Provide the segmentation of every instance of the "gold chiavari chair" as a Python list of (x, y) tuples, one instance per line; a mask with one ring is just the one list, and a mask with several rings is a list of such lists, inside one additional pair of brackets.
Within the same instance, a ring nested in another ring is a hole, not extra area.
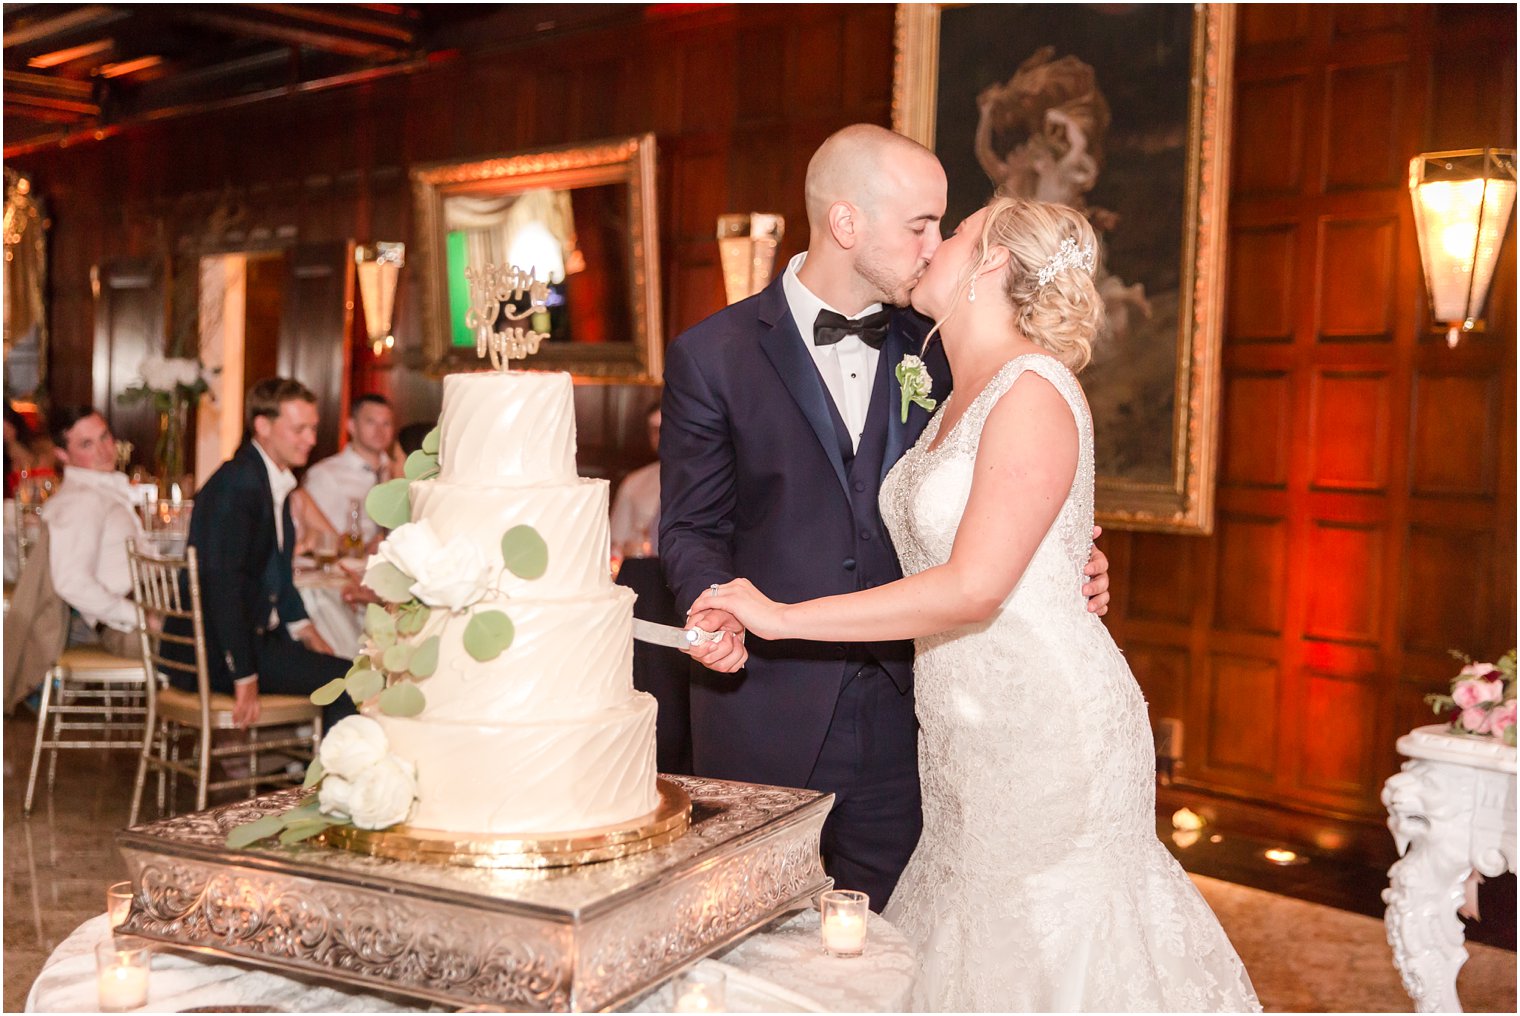
[[(165, 777), (186, 776), (196, 781), (196, 810), (205, 809), (210, 792), (231, 788), (244, 788), (300, 782), (301, 777), (283, 770), (260, 775), (259, 755), (271, 752), (308, 762), (314, 757), (322, 732), (322, 710), (303, 695), (260, 695), (260, 718), (244, 732), (233, 724), (233, 696), (211, 692), (196, 548), (188, 547), (184, 558), (165, 558), (138, 550), (134, 542), (128, 542), (128, 558), (139, 622), (144, 665), (159, 678), (148, 683), (147, 710), (129, 825), (136, 825), (149, 768), (158, 772), (158, 806), (162, 814), (166, 799)], [(249, 775), (210, 780), (212, 762), (245, 758)], [(165, 643), (193, 649), (193, 664), (164, 656)], [(196, 691), (186, 691), (168, 682), (168, 675), (175, 672), (194, 678)], [(166, 623), (173, 620), (189, 624), (190, 635), (166, 633)], [(279, 727), (296, 727), (296, 733), (280, 732), (266, 740), (260, 737)], [(181, 741), (189, 740), (192, 754), (181, 760)], [(310, 727), (311, 735), (300, 734), (302, 727)]]
[[(140, 659), (114, 655), (94, 645), (63, 648), (42, 682), (36, 732), (23, 810), (30, 815), (34, 801), (38, 772), (43, 751), (49, 752), (47, 786), (50, 795), (55, 785), (59, 750), (78, 750), (138, 748), (145, 710), (146, 672)], [(28, 543), (36, 547), (28, 561), (33, 567), (47, 568), (45, 525), (38, 520)]]

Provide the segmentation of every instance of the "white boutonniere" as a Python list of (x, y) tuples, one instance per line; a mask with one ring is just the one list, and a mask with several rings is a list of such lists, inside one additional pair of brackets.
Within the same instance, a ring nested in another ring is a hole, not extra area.
[(907, 422), (910, 404), (916, 404), (931, 413), (935, 408), (938, 402), (929, 396), (932, 386), (932, 378), (920, 357), (912, 355), (906, 355), (894, 370), (901, 389), (901, 422)]

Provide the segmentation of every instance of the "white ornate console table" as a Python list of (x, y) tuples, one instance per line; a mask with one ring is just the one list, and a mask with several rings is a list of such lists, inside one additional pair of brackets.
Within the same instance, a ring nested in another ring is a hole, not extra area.
[(1402, 857), (1390, 868), (1390, 886), (1383, 893), (1386, 932), (1403, 985), (1420, 1012), (1462, 1012), (1455, 985), (1458, 971), (1468, 958), (1462, 923), (1457, 913), (1464, 900), (1467, 880), (1475, 871), (1489, 877), (1516, 870), (1516, 749), (1493, 739), (1454, 735), (1443, 724), (1416, 728), (1398, 740), (1396, 749), (1409, 760), (1384, 785), (1381, 798), (1389, 813), (1388, 824)]

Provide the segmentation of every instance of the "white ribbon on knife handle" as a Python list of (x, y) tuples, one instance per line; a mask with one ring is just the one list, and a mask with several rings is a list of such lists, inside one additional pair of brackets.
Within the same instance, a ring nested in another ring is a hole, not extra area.
[(633, 622), (633, 637), (637, 640), (652, 644), (680, 649), (688, 651), (701, 643), (718, 641), (724, 637), (726, 632), (722, 630), (714, 632), (695, 627), (685, 628), (661, 624), (635, 618)]

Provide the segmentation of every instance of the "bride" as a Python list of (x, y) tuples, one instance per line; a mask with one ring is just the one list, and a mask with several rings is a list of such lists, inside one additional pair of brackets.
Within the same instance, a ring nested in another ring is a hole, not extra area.
[(714, 588), (697, 600), (692, 611), (722, 607), (760, 637), (862, 642), (913, 637), (924, 827), (922, 837), (884, 913), (917, 947), (921, 964), (913, 1001), (919, 1010), (1127, 1011), (1259, 1010), (1248, 975), (1210, 909), (1155, 834), (1154, 751), (1140, 688), (1100, 620), (1087, 611), (1078, 586), (1093, 526), (1093, 445), (1091, 417), (1074, 372), (1086, 365), (1104, 310), (1092, 280), (1096, 240), (1085, 218), (1065, 206), (1000, 196), (970, 217), (944, 242), (912, 294), (914, 307), (937, 321), (956, 390), (883, 484), (880, 507), (907, 577), (881, 587), (789, 605), (770, 601), (743, 578)]

